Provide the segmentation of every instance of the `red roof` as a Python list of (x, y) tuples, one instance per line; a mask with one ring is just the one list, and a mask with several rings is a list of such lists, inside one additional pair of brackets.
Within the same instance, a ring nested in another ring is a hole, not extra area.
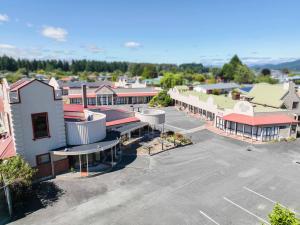
[[(79, 104), (64, 104), (63, 108), (65, 112), (83, 112), (84, 108), (83, 105)], [(106, 106), (102, 106), (88, 105), (88, 109), (96, 109), (107, 110), (112, 109)], [(118, 111), (122, 111), (120, 108)]]
[(0, 159), (3, 159), (12, 157), (16, 155), (14, 145), (11, 137), (9, 137), (5, 139), (0, 139)]
[(22, 80), (18, 81), (10, 86), (10, 91), (16, 91), (26, 85), (32, 81), (33, 80)]
[[(119, 97), (139, 97), (150, 96), (154, 96), (158, 93), (156, 92), (130, 92), (128, 93), (117, 93), (115, 94)], [(82, 95), (80, 94), (69, 94), (68, 97), (68, 98), (72, 99), (70, 98), (82, 98)], [(87, 93), (87, 97), (89, 98), (93, 98), (96, 97), (96, 93)]]
[(286, 115), (282, 114), (278, 114), (259, 116), (251, 116), (233, 113), (222, 117), (225, 120), (253, 126), (263, 125), (280, 124), (286, 124), (297, 123), (297, 121), (290, 117)]
[(156, 92), (132, 92), (130, 93), (117, 93), (117, 96), (120, 97), (137, 97), (150, 96), (154, 96), (158, 93)]
[(0, 97), (0, 112), (4, 112), (4, 104), (3, 99), (4, 98)]
[(73, 112), (83, 112), (84, 107), (82, 106), (84, 105), (78, 104), (65, 104), (63, 105), (63, 109), (64, 111)]
[(76, 119), (83, 120), (85, 119), (81, 116), (73, 115), (64, 115), (64, 119)]
[(133, 122), (138, 122), (139, 120), (138, 118), (134, 117), (129, 117), (127, 118), (121, 119), (108, 122), (106, 122), (106, 125), (107, 127), (117, 125), (128, 123)]

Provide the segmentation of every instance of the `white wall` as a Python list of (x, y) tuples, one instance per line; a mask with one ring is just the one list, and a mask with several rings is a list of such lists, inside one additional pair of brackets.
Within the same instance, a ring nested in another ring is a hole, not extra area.
[(94, 117), (92, 121), (72, 122), (66, 122), (67, 139), (67, 143), (70, 145), (77, 145), (94, 143), (98, 141), (100, 141), (106, 137), (106, 115), (101, 113), (90, 112), (94, 115), (92, 116)]
[[(29, 84), (20, 89), (20, 93), (21, 103), (10, 105), (11, 109), (11, 116), (13, 136), (16, 152), (21, 155), (29, 162), (31, 166), (36, 166), (36, 155), (47, 153), (50, 150), (65, 146), (66, 144), (66, 139), (64, 121), (63, 104), (61, 100), (54, 100), (53, 91), (52, 87), (35, 80)], [(51, 137), (47, 138), (33, 140), (33, 132), (31, 114), (36, 113), (40, 113), (43, 112), (47, 112), (48, 114), (49, 129)]]
[(146, 109), (141, 112), (135, 112), (135, 116), (143, 122), (147, 122), (152, 125), (157, 125), (165, 123), (165, 111), (161, 110), (150, 109)]

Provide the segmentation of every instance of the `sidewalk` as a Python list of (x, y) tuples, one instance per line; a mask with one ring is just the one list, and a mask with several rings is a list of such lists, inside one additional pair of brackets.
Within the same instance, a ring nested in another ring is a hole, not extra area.
[(245, 142), (252, 144), (266, 144), (266, 142), (264, 142), (256, 140), (251, 140), (250, 138), (246, 137), (242, 137), (234, 134), (226, 133), (226, 132), (215, 127), (210, 123), (206, 123), (206, 129), (214, 133), (222, 136), (231, 138), (237, 140)]

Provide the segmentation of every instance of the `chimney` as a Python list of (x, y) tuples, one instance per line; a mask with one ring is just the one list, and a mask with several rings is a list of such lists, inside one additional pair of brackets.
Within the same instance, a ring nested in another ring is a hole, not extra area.
[(82, 86), (82, 103), (84, 108), (87, 108), (87, 93), (86, 86), (84, 83)]

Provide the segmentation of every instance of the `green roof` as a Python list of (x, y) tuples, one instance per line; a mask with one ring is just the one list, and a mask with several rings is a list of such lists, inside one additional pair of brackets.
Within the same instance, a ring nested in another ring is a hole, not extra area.
[(254, 86), (248, 94), (247, 97), (254, 98), (250, 101), (253, 103), (272, 107), (279, 108), (283, 105), (283, 101), (282, 99), (287, 92), (289, 90), (285, 90), (282, 84), (278, 84), (274, 85), (265, 83), (261, 83), (254, 85)]
[[(227, 97), (224, 95), (219, 95), (207, 94), (200, 92), (190, 90), (189, 91), (187, 86), (181, 85), (183, 86), (178, 86), (174, 87), (182, 94), (180, 95), (189, 96), (194, 96), (198, 97), (200, 101), (206, 102), (207, 100), (210, 96), (213, 98), (214, 102), (218, 107), (220, 109), (233, 109), (235, 104), (240, 101), (238, 100), (234, 100), (231, 98)], [(273, 108), (275, 107), (266, 106), (263, 104), (253, 104), (254, 113), (255, 112), (269, 112), (284, 111), (283, 109)], [(257, 87), (257, 91), (262, 91), (258, 89), (264, 88), (263, 89), (265, 88), (264, 84), (257, 84), (261, 87)], [(273, 88), (280, 89), (280, 85), (270, 85), (273, 86), (278, 86), (276, 87), (271, 87), (271, 89)], [(256, 91), (255, 90), (254, 94), (260, 93)], [(266, 84), (266, 87), (271, 86), (268, 84)], [(282, 91), (283, 90), (283, 86), (281, 86)], [(285, 91), (283, 95), (284, 95), (286, 91)], [(263, 93), (265, 92), (264, 90)]]
[(284, 111), (284, 109), (280, 109), (272, 107), (265, 106), (261, 105), (256, 105), (254, 104), (253, 106), (254, 112), (273, 112)]
[(218, 108), (227, 109), (233, 109), (234, 105), (238, 102), (237, 100), (233, 100), (232, 98), (227, 97), (223, 95), (210, 95), (213, 97), (214, 101), (214, 103), (218, 105)]
[[(187, 91), (180, 93), (185, 96), (190, 96), (188, 95), (196, 96), (198, 97), (200, 101), (202, 101), (206, 102), (207, 100), (210, 96), (213, 98), (214, 102), (218, 107), (218, 108), (225, 109), (233, 109), (234, 105), (239, 101), (235, 100), (234, 100), (230, 98), (223, 95), (218, 95), (206, 94), (201, 92), (193, 91)], [(176, 88), (178, 87), (177, 85)]]
[(207, 96), (207, 94), (194, 91), (187, 91), (180, 93), (185, 96), (189, 96), (190, 95), (195, 96), (199, 98), (199, 100), (203, 101), (207, 101), (207, 100), (209, 96), (208, 94)]

